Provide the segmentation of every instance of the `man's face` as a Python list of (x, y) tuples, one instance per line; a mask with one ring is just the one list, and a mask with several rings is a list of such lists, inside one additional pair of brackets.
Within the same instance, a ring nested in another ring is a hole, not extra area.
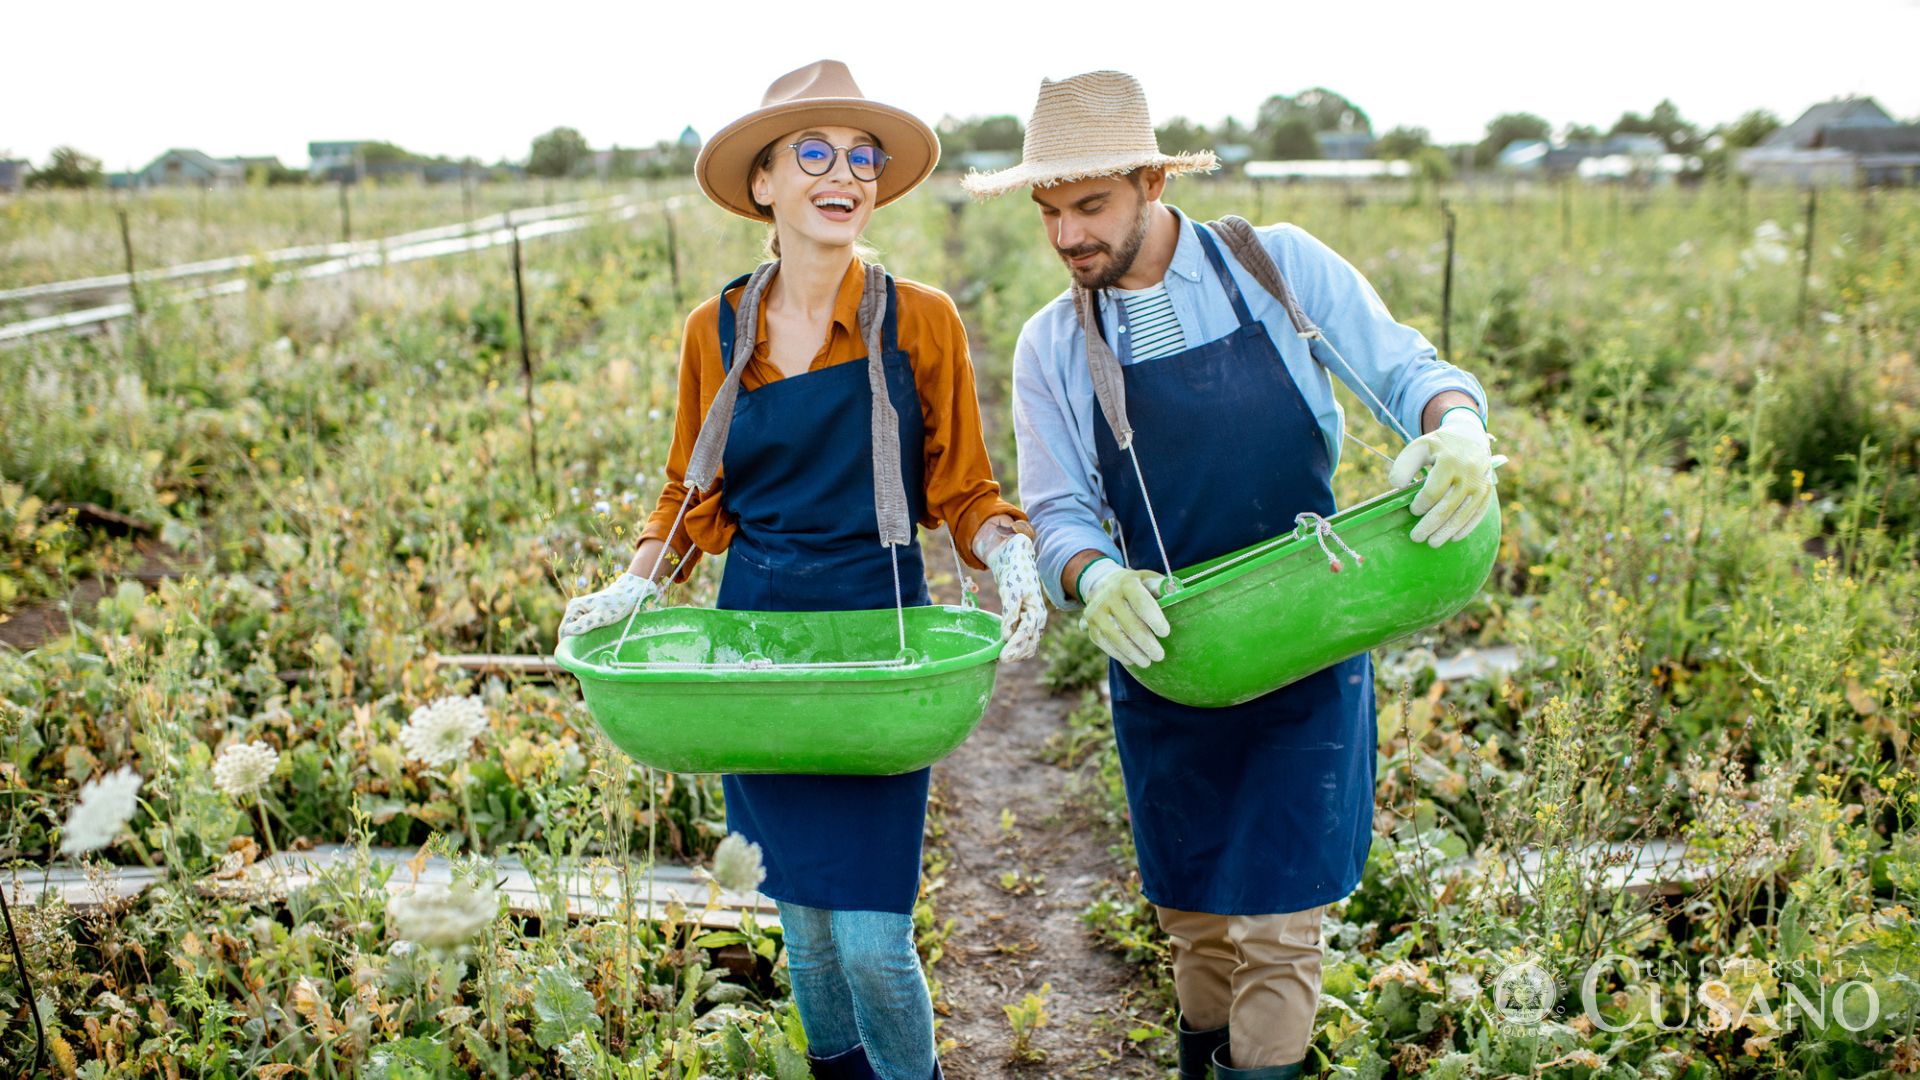
[(1104, 177), (1032, 189), (1031, 193), (1056, 251), (1068, 267), (1077, 284), (1090, 290), (1112, 286), (1129, 272), (1148, 233), (1150, 203), (1149, 188), (1158, 186), (1138, 172), (1126, 176)]

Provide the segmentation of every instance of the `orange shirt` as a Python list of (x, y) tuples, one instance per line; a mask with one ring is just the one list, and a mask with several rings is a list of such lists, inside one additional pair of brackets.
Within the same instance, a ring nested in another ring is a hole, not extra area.
[[(926, 528), (947, 522), (967, 564), (981, 567), (970, 546), (983, 521), (1000, 513), (1024, 522), (1025, 514), (1001, 498), (985, 448), (965, 330), (952, 300), (939, 289), (896, 277), (898, 344), (910, 357), (924, 427)], [(683, 337), (675, 428), (667, 469), (668, 481), (639, 538), (665, 539), (687, 491), (683, 479), (704, 418), (726, 376), (721, 360), (717, 319), (719, 296), (700, 305), (688, 318)], [(674, 580), (683, 580), (701, 552), (716, 553), (727, 549), (738, 527), (717, 496), (724, 485), (723, 475), (690, 505), (671, 546), (684, 561)], [(825, 341), (811, 361), (809, 372), (867, 357), (856, 321), (866, 266), (856, 257), (842, 282)], [(784, 377), (771, 360), (764, 303), (752, 355), (742, 377), (742, 391), (750, 391)], [(737, 304), (743, 286), (727, 293), (729, 304)]]

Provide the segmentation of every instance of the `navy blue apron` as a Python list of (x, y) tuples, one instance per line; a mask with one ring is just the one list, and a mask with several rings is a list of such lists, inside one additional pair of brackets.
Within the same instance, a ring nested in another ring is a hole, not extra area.
[[(1213, 709), (1183, 706), (1151, 693), (1117, 662), (1109, 662), (1114, 724), (1145, 893), (1156, 904), (1181, 910), (1228, 915), (1290, 913), (1338, 900), (1357, 886), (1371, 841), (1376, 735), (1371, 659), (1364, 653), (1241, 706)], [(1264, 325), (1253, 318), (1209, 230), (1195, 222), (1196, 233), (1240, 324), (1222, 339), (1141, 363), (1129, 363), (1128, 334), (1119, 335), (1125, 398), (1139, 459), (1175, 571), (1292, 530), (1296, 513), (1334, 514), (1330, 460), (1320, 429)], [(1100, 410), (1095, 410), (1097, 461), (1133, 568), (1165, 570), (1134, 467)]]
[[(722, 507), (739, 525), (728, 551), (717, 607), (761, 611), (839, 611), (895, 607), (893, 561), (879, 540), (872, 473), (871, 392), (865, 359), (781, 378), (754, 390), (741, 389), (723, 456)], [(875, 910), (910, 914), (918, 892), (930, 769), (897, 776), (752, 775), (723, 777), (728, 827), (760, 845), (767, 875), (761, 891), (777, 900), (835, 910)], [(881, 351), (888, 391), (899, 418), (903, 480), (913, 521), (925, 517), (923, 419), (909, 356), (897, 346), (896, 292), (889, 276)], [(905, 605), (930, 603), (918, 541), (897, 549)], [(719, 313), (722, 362), (729, 371), (734, 360), (734, 311), (723, 290)]]

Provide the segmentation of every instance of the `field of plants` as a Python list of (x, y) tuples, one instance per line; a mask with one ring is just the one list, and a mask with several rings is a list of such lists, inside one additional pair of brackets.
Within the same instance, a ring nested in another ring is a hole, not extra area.
[[(44, 1028), (51, 1075), (74, 1077), (805, 1077), (804, 1037), (789, 998), (780, 934), (719, 884), (752, 876), (728, 848), (718, 778), (658, 774), (629, 763), (598, 734), (571, 681), (437, 663), (444, 654), (548, 654), (565, 600), (620, 570), (663, 475), (684, 312), (759, 257), (761, 233), (675, 188), (369, 189), (352, 194), (356, 238), (518, 207), (618, 193), (646, 200), (640, 214), (524, 246), (530, 372), (522, 366), (510, 255), (504, 247), (288, 285), (256, 272), (243, 296), (176, 305), (155, 289), (141, 318), (92, 336), (41, 336), (0, 355), (0, 866), (20, 954), (0, 944), (0, 1072), (25, 1071)], [(1873, 1077), (1920, 1074), (1920, 611), (1920, 197), (1824, 191), (1810, 221), (1804, 195), (1730, 188), (1340, 189), (1180, 179), (1168, 198), (1195, 215), (1295, 221), (1349, 257), (1390, 305), (1488, 386), (1502, 469), (1503, 550), (1482, 596), (1442, 628), (1379, 651), (1380, 775), (1373, 851), (1362, 886), (1328, 916), (1325, 987), (1308, 1071), (1356, 1079)], [(1040, 821), (942, 794), (994, 780), (938, 772), (918, 925), (954, 1076), (1168, 1075), (1174, 1012), (1163, 944), (1134, 876), (1098, 656), (1070, 617), (1055, 617), (1042, 661), (1003, 669), (995, 714), (1048, 727), (1023, 763), (1051, 794)], [(1066, 282), (1025, 199), (975, 205), (941, 182), (878, 214), (868, 238), (891, 271), (946, 288), (967, 320), (999, 474), (1015, 488), (1007, 386), (1018, 327)], [(1019, 942), (950, 950), (955, 921), (1026, 911), (1063, 884), (1059, 866), (951, 857), (972, 825), (1008, 836), (1040, 829), (1102, 854), (1069, 929), (1034, 947), (1083, 949), (1123, 973), (1125, 1001), (1082, 1013), (1069, 969), (1032, 971)], [(340, 239), (336, 195), (277, 191), (134, 198), (128, 226), (144, 266)], [(118, 217), (104, 196), (37, 194), (0, 203), (0, 290), (122, 269)], [(649, 919), (650, 876), (674, 864), (712, 878)], [(1349, 451), (1335, 483), (1343, 503), (1381, 490), (1385, 463)], [(960, 964), (1018, 972), (984, 1001), (958, 979)], [(339, 853), (297, 880), (275, 856), (319, 845)], [(604, 903), (568, 912), (576, 872), (609, 881)], [(1348, 396), (1350, 430), (1383, 449), (1394, 439)], [(711, 604), (718, 568), (707, 568), (670, 600)], [(1442, 333), (1449, 214), (1455, 231), (1450, 326)], [(428, 862), (450, 868), (451, 887), (406, 887)], [(507, 864), (531, 881), (532, 905), (506, 896)], [(1477, 669), (1448, 662), (1465, 649), (1515, 659)], [(373, 854), (418, 851), (411, 869)]]

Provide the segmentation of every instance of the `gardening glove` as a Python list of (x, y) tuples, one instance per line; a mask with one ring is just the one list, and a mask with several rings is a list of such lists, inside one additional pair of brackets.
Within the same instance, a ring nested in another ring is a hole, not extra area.
[(1007, 642), (1001, 655), (1004, 660), (1024, 660), (1034, 656), (1046, 622), (1046, 608), (1037, 566), (1037, 553), (1032, 539), (1022, 533), (1014, 533), (997, 543), (985, 559), (993, 574), (998, 590), (1002, 615), (1002, 633)]
[(604, 590), (574, 597), (568, 603), (558, 632), (561, 638), (572, 636), (625, 619), (635, 610), (657, 597), (660, 591), (654, 582), (630, 572), (624, 572)]
[(1158, 639), (1167, 635), (1171, 629), (1153, 594), (1165, 577), (1152, 571), (1126, 569), (1111, 559), (1102, 557), (1082, 572), (1077, 590), (1085, 601), (1085, 625), (1094, 643), (1108, 655), (1131, 667), (1143, 668), (1166, 657)]
[(1493, 470), (1507, 459), (1491, 455), (1491, 440), (1477, 411), (1465, 405), (1447, 409), (1438, 428), (1410, 442), (1395, 459), (1389, 473), (1389, 485), (1398, 489), (1417, 480), (1422, 468), (1432, 467), (1409, 509), (1419, 520), (1411, 532), (1411, 539), (1437, 548), (1446, 542), (1462, 539), (1472, 532), (1494, 501), (1496, 477)]

